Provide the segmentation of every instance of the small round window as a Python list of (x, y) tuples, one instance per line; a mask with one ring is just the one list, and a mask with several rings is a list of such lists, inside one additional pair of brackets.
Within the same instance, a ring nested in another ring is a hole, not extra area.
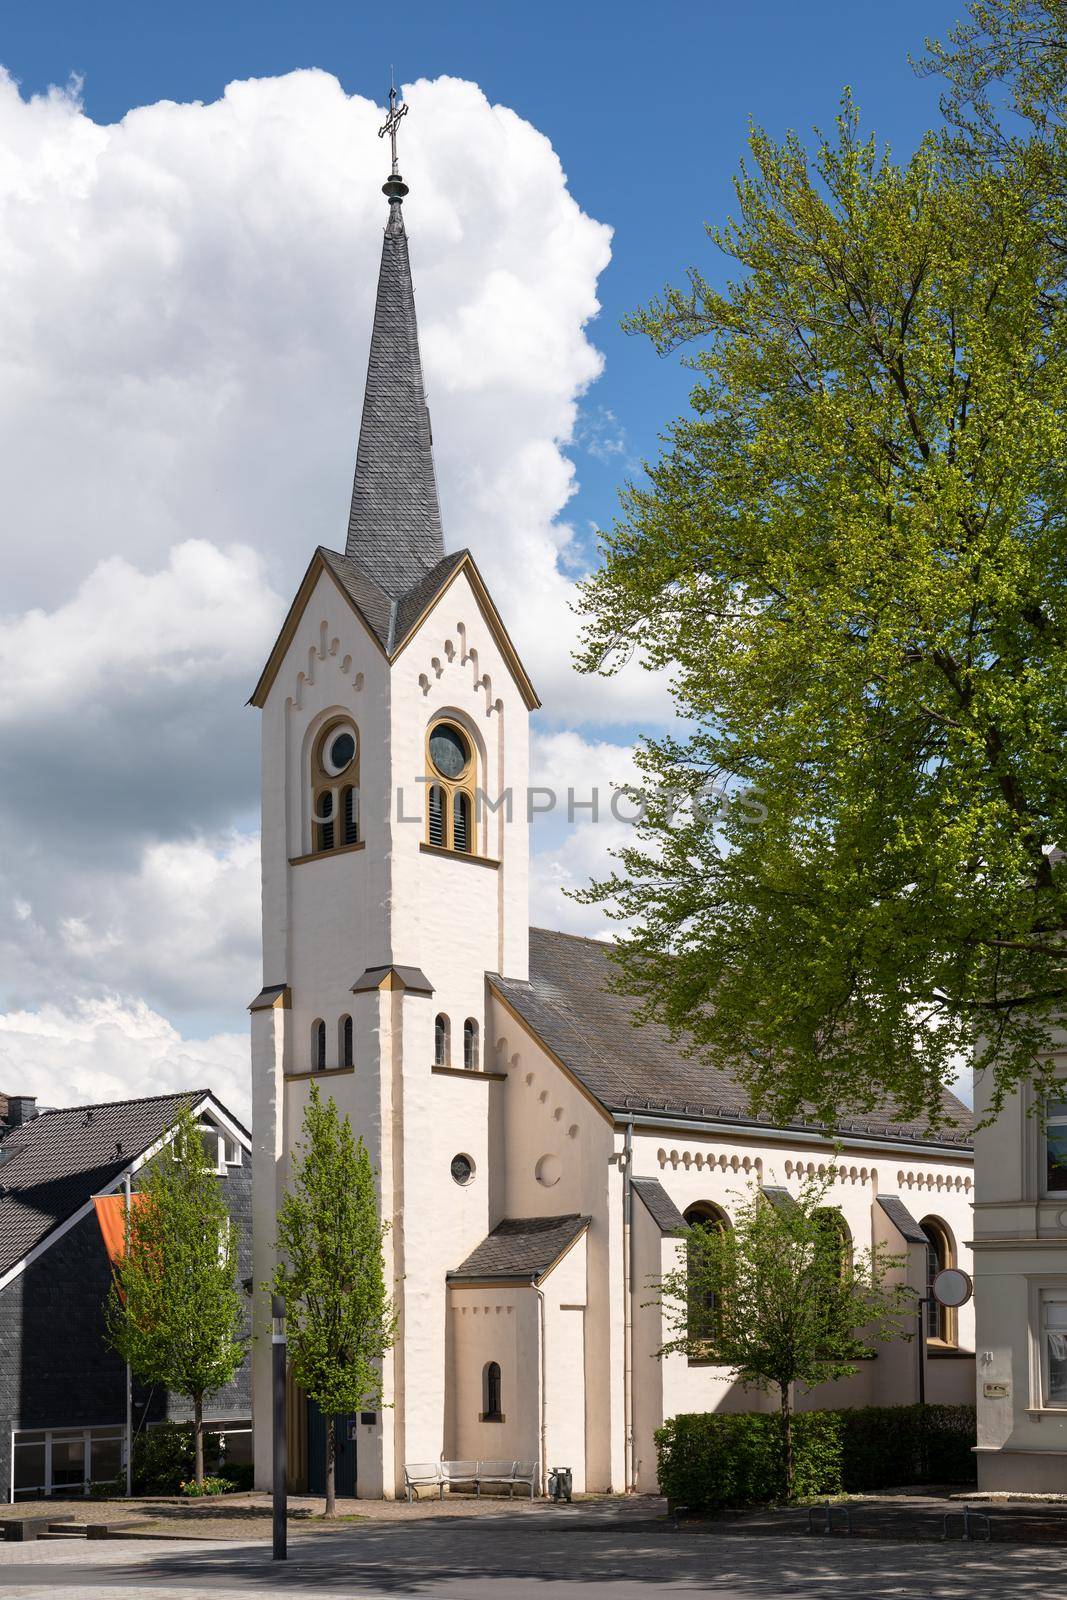
[(452, 1178), (457, 1184), (464, 1186), (470, 1183), (474, 1175), (474, 1164), (466, 1154), (457, 1154), (452, 1160), (450, 1169)]
[(469, 741), (459, 729), (451, 724), (443, 723), (434, 727), (429, 737), (429, 750), (431, 762), (439, 775), (447, 779), (459, 779), (469, 766), (471, 751)]
[(348, 727), (342, 726), (331, 731), (325, 741), (322, 754), (323, 767), (330, 776), (340, 776), (352, 763), (356, 754), (356, 741), (354, 731)]

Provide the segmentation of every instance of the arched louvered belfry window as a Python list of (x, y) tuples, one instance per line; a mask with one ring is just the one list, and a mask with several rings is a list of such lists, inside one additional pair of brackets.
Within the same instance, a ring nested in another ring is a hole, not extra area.
[(475, 802), (477, 765), (473, 741), (463, 728), (450, 721), (442, 720), (430, 725), (427, 738), (427, 766), (429, 779), (427, 810), (427, 841), (431, 846), (464, 854), (476, 854), (476, 811)]
[(497, 1362), (489, 1361), (483, 1371), (483, 1397), (484, 1411), (480, 1420), (488, 1422), (503, 1422), (501, 1394), (501, 1368)]
[(359, 838), (358, 821), (358, 791), (354, 785), (344, 785), (341, 791), (339, 823), (341, 831), (341, 842), (346, 845), (356, 844)]
[(464, 1059), (463, 1063), (466, 1070), (478, 1070), (478, 1024), (474, 1019), (468, 1018), (464, 1024)]
[(354, 1063), (353, 1052), (353, 1021), (351, 1015), (346, 1015), (341, 1018), (339, 1033), (339, 1064), (343, 1067), (352, 1067)]
[(447, 836), (445, 807), (446, 797), (444, 788), (436, 783), (429, 786), (428, 799), (428, 843), (438, 848), (445, 848)]
[(435, 1019), (434, 1046), (434, 1065), (443, 1067), (448, 1065), (449, 1047), (449, 1021), (446, 1015), (438, 1014)]
[(359, 744), (357, 730), (348, 720), (335, 720), (327, 725), (315, 742), (311, 774), (311, 808), (312, 850), (317, 853), (330, 851), (341, 846), (352, 846), (359, 842)]
[(312, 1027), (312, 1063), (314, 1071), (323, 1071), (326, 1067), (326, 1022), (317, 1018)]

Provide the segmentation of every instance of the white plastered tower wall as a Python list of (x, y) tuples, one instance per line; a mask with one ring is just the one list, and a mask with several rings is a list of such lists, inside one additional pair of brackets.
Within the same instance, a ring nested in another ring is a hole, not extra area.
[[(1049, 1394), (1042, 1321), (1048, 1298), (1067, 1302), (1067, 1193), (1049, 1192), (1044, 1137), (1034, 1089), (1029, 1084), (1009, 1096), (995, 1120), (975, 1133), (976, 1203), (974, 1237), (975, 1291), (977, 1314), (978, 1461), (979, 1487), (992, 1491), (1062, 1493), (1067, 1476), (1067, 1405)], [(977, 1076), (976, 1109), (981, 1119), (990, 1109), (990, 1086)], [(1061, 1047), (1052, 1054), (1057, 1075), (1067, 1081), (1067, 1040), (1060, 1034)]]
[[(388, 1273), (400, 1322), (397, 1343), (385, 1365), (385, 1408), (374, 1427), (358, 1428), (358, 1492), (391, 1495), (403, 1481), (403, 1460), (437, 1460), (444, 1447), (447, 1320), (443, 1272), (488, 1233), (490, 1222), (489, 1075), (434, 1072), (434, 1020), (439, 1011), (449, 1018), (455, 1065), (462, 1065), (464, 1022), (475, 1021), (480, 1052), (487, 1050), (485, 974), (502, 969), (524, 979), (528, 944), (526, 787), (529, 711), (470, 579), (462, 571), (431, 606), (397, 659), (388, 661), (332, 578), (324, 571), (314, 583), (266, 699), (263, 724), (263, 887), (265, 988), (285, 985), (284, 994), (253, 1014), (257, 1284), (271, 1275), (274, 1220), (311, 1082), (313, 1024), (326, 1021), (327, 1071), (312, 1075), (364, 1139), (380, 1176)], [(467, 730), (476, 753), (479, 787), (487, 796), (473, 855), (446, 854), (426, 847), (426, 740), (429, 727), (442, 715)], [(360, 848), (316, 855), (311, 851), (310, 762), (316, 737), (336, 716), (351, 720), (359, 737)], [(433, 988), (433, 997), (390, 984), (353, 994), (364, 971), (395, 966), (422, 969)], [(257, 1416), (270, 1416), (269, 1344), (261, 1337), (253, 1360)], [(355, 1071), (338, 1071), (338, 1022), (352, 1015)], [(270, 1430), (257, 1429), (257, 1482), (269, 1482)], [(457, 1153), (469, 1156), (476, 1176), (466, 1187), (452, 1181), (449, 1164)], [(261, 1295), (256, 1326), (265, 1331), (270, 1309)], [(509, 789), (517, 801), (495, 805)]]

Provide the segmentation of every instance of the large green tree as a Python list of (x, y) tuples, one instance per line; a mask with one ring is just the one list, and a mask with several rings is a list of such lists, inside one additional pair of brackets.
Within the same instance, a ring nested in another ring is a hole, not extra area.
[(335, 1415), (380, 1406), (382, 1399), (381, 1361), (395, 1336), (395, 1318), (386, 1286), (382, 1245), (387, 1226), (380, 1221), (375, 1175), (362, 1139), (354, 1140), (348, 1116), (341, 1118), (332, 1097), (323, 1104), (316, 1085), (312, 1085), (301, 1138), (294, 1152), (291, 1175), (278, 1218), (277, 1246), (281, 1258), (271, 1288), (285, 1299), (289, 1356), (293, 1378), (317, 1404), (326, 1422), (326, 1516), (335, 1515)]
[(783, 1191), (769, 1198), (757, 1185), (741, 1195), (731, 1224), (697, 1223), (686, 1232), (685, 1258), (658, 1286), (669, 1334), (662, 1350), (714, 1361), (730, 1371), (743, 1387), (777, 1391), (783, 1443), (784, 1494), (794, 1497), (793, 1418), (796, 1386), (804, 1389), (854, 1374), (871, 1341), (889, 1341), (914, 1326), (916, 1301), (910, 1291), (893, 1279), (900, 1260), (881, 1249), (853, 1253), (841, 1215), (829, 1202), (831, 1181), (819, 1179), (806, 1183), (795, 1197)]
[(958, 138), (931, 134), (902, 166), (862, 135), (847, 97), (835, 131), (810, 154), (793, 134), (779, 144), (757, 129), (737, 186), (737, 218), (710, 236), (738, 270), (723, 288), (696, 270), (631, 320), (661, 354), (686, 345), (694, 374), (691, 410), (671, 427), (661, 459), (623, 495), (623, 518), (603, 542), (603, 564), (585, 585), (584, 669), (608, 672), (632, 653), (671, 673), (681, 732), (640, 749), (648, 812), (615, 870), (586, 894), (629, 922), (619, 943), (620, 983), (640, 997), (644, 1013), (682, 1030), (746, 1081), (754, 1100), (779, 1117), (894, 1101), (899, 1113), (942, 1118), (942, 1086), (972, 1050), (998, 1099), (1023, 1077), (1048, 1070), (1038, 1059), (1067, 997), (1062, 931), (1067, 920), (1067, 762), (1067, 435), (1067, 329), (1061, 307), (1063, 259), (1051, 224), (1058, 204), (1046, 159), (987, 160)]
[(204, 1475), (203, 1400), (233, 1380), (246, 1355), (243, 1306), (237, 1283), (237, 1229), (229, 1216), (213, 1160), (208, 1159), (202, 1131), (187, 1111), (182, 1113), (170, 1139), (143, 1172), (136, 1203), (129, 1213), (123, 1257), (117, 1261), (105, 1310), (108, 1339), (138, 1377), (191, 1399), (194, 1410), (195, 1478), (200, 1484)]

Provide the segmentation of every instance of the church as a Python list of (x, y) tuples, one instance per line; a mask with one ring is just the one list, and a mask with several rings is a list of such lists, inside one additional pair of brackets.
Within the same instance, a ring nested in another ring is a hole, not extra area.
[[(655, 1429), (678, 1411), (764, 1408), (769, 1397), (741, 1390), (713, 1363), (659, 1354), (666, 1330), (648, 1287), (677, 1257), (685, 1224), (728, 1227), (739, 1196), (754, 1186), (794, 1192), (808, 1174), (827, 1173), (845, 1248), (889, 1247), (916, 1293), (919, 1339), (880, 1347), (855, 1376), (799, 1399), (802, 1406), (909, 1403), (916, 1398), (974, 1402), (973, 1315), (926, 1298), (931, 1275), (944, 1265), (970, 1266), (972, 1163), (969, 1112), (949, 1095), (950, 1128), (935, 1135), (887, 1110), (836, 1127), (774, 1126), (751, 1115), (741, 1086), (655, 1026), (635, 1027), (627, 998), (608, 991), (610, 960), (604, 943), (529, 926), (527, 796), (530, 716), (541, 702), (469, 550), (446, 553), (416, 321), (393, 108), (393, 162), (349, 521), (343, 550), (317, 547), (252, 696), (262, 718), (262, 989), (251, 1008), (255, 1328), (267, 1329), (277, 1209), (311, 1083), (333, 1098), (366, 1143), (379, 1176), (387, 1271), (398, 1319), (397, 1340), (384, 1365), (385, 1408), (353, 1418), (346, 1429), (349, 1493), (390, 1498), (404, 1490), (404, 1463), (483, 1458), (535, 1461), (541, 1489), (552, 1467), (570, 1467), (576, 1490), (655, 1491)], [(262, 1330), (252, 1346), (256, 1485), (271, 1485), (271, 1345)], [(314, 1408), (290, 1393), (290, 1481), (315, 1488)]]

